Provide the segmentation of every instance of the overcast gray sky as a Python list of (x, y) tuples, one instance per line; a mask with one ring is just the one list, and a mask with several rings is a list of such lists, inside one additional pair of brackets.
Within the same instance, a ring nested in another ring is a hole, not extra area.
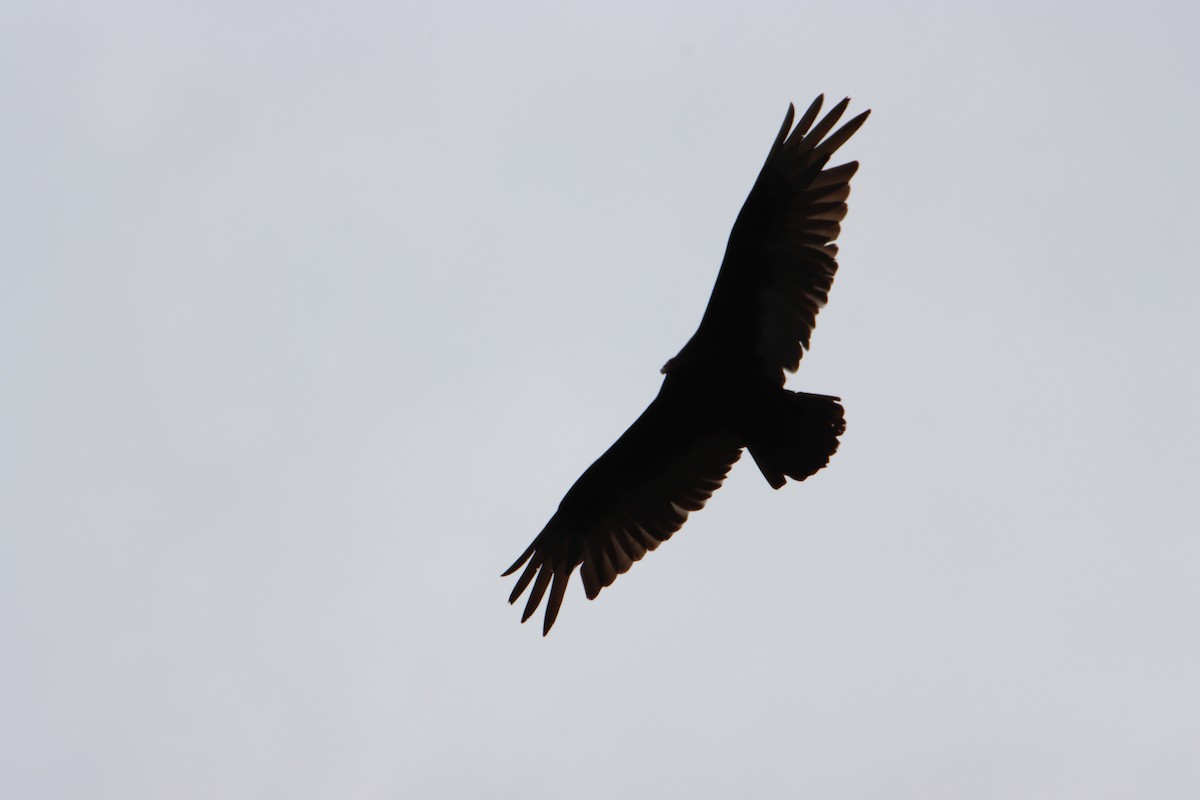
[[(1019, 798), (1200, 797), (1200, 441), (1197, 348), (1198, 14), (1189, 3), (671, 3), (16, 3), (0, 12), (0, 796), (8, 798)], [(842, 234), (841, 271), (793, 387), (842, 396), (849, 428), (828, 470), (774, 493), (747, 459), (683, 531), (590, 604), (575, 582), (549, 639), (504, 602), (512, 584), (497, 577), (546, 522), (566, 489), (655, 395), (660, 368), (698, 324), (732, 223), (785, 112), (821, 92), (875, 112), (843, 154), (862, 161)]]

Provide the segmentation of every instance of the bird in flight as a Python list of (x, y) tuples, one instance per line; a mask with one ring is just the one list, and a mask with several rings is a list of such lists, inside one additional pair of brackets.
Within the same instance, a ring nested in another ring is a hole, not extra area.
[(781, 488), (789, 477), (800, 482), (826, 466), (845, 428), (843, 408), (836, 397), (786, 390), (784, 370), (795, 372), (810, 341), (817, 313), (826, 302), (837, 267), (837, 239), (857, 161), (828, 168), (830, 157), (867, 121), (867, 110), (832, 132), (850, 103), (845, 98), (816, 123), (824, 96), (818, 97), (793, 127), (795, 108), (790, 107), (757, 179), (734, 224), (713, 291), (697, 331), (680, 352), (660, 369), (665, 376), (658, 395), (625, 433), (585, 471), (563, 498), (555, 514), (504, 576), (525, 566), (508, 601), (513, 604), (533, 584), (521, 621), (531, 618), (549, 591), (542, 633), (547, 634), (557, 618), (570, 577), (577, 567), (589, 600), (681, 528), (689, 513), (701, 509), (746, 448), (773, 489)]

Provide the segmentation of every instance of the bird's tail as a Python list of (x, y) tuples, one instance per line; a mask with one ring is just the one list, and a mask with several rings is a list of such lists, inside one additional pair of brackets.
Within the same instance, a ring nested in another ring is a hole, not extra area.
[(761, 472), (773, 488), (778, 489), (786, 483), (786, 478), (801, 481), (825, 467), (838, 447), (838, 438), (845, 430), (844, 410), (837, 397), (781, 390), (784, 394), (774, 410), (763, 423), (762, 430), (752, 437), (748, 448)]

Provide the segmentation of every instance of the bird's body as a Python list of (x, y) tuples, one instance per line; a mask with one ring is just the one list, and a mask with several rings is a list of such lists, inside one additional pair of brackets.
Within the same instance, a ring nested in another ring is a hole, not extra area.
[(793, 130), (791, 109), (733, 229), (718, 278), (699, 328), (682, 350), (661, 369), (665, 376), (658, 395), (637, 420), (574, 484), (545, 528), (505, 575), (527, 565), (509, 599), (512, 603), (533, 583), (522, 621), (529, 618), (549, 591), (543, 634), (554, 624), (571, 573), (578, 567), (589, 599), (681, 527), (688, 513), (702, 507), (746, 448), (772, 487), (780, 488), (788, 477), (801, 481), (826, 465), (845, 426), (839, 398), (785, 390), (784, 370), (795, 371), (836, 272), (836, 240), (856, 162), (826, 169), (828, 157), (862, 125), (868, 113), (861, 114), (827, 137), (849, 102), (843, 101), (809, 131), (822, 104), (818, 97)]

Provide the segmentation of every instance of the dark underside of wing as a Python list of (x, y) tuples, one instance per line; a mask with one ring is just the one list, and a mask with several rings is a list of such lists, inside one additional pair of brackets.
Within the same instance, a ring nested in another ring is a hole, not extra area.
[(768, 378), (782, 385), (785, 371), (795, 371), (810, 342), (818, 311), (825, 305), (837, 268), (837, 239), (857, 161), (827, 169), (829, 158), (865, 121), (869, 112), (859, 114), (830, 135), (848, 105), (848, 98), (837, 105), (814, 126), (823, 99), (818, 97), (792, 129), (794, 109), (790, 108), (761, 172), (734, 225), (719, 275), (698, 331), (674, 360), (681, 365), (754, 361), (762, 365)]
[(742, 443), (731, 433), (714, 428), (710, 420), (698, 419), (687, 400), (661, 392), (636, 422), (583, 474), (564, 498), (556, 514), (521, 557), (504, 574), (509, 575), (526, 565), (508, 601), (514, 602), (533, 584), (521, 621), (533, 615), (549, 589), (543, 632), (547, 633), (557, 617), (569, 578), (577, 566), (589, 600), (681, 528), (689, 513), (700, 509), (719, 486), (740, 455)]

